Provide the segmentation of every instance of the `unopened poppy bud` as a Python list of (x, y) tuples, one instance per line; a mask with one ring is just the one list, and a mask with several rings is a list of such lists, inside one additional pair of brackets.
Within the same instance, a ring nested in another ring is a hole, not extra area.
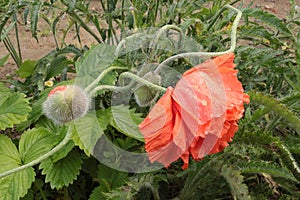
[(53, 121), (58, 124), (62, 124), (83, 116), (86, 114), (90, 106), (90, 98), (84, 90), (77, 86), (59, 86), (55, 88), (49, 92), (47, 100), (43, 104), (43, 111), (46, 116)]
[[(159, 91), (146, 85), (139, 84), (134, 91), (134, 96), (136, 101), (139, 106), (143, 107), (151, 105), (151, 103), (155, 102), (157, 99), (159, 95)], [(161, 83), (161, 77), (157, 74), (152, 73), (154, 72), (147, 72), (142, 78), (154, 84), (160, 85)]]

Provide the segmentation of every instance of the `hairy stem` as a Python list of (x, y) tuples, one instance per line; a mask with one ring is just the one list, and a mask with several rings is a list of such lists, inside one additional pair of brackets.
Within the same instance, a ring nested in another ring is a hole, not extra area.
[(102, 72), (94, 81), (85, 88), (85, 90), (87, 93), (91, 92), (102, 79), (102, 78), (110, 72), (117, 69), (124, 69), (122, 70), (126, 69), (124, 67), (112, 66), (103, 71)]
[(229, 5), (225, 5), (219, 12), (217, 12), (215, 16), (213, 21), (211, 22), (209, 26), (213, 26), (212, 25), (220, 15), (226, 8), (234, 11), (238, 14), (237, 15), (232, 25), (231, 34), (230, 39), (231, 37), (231, 44), (229, 49), (225, 51), (219, 52), (191, 52), (183, 53), (172, 56), (160, 63), (154, 72), (156, 74), (160, 72), (162, 68), (166, 66), (166, 64), (177, 59), (182, 58), (189, 58), (205, 56), (209, 56), (209, 57), (222, 55), (234, 51), (236, 47), (236, 36), (238, 24), (241, 18), (242, 14), (243, 13), (239, 10)]
[(120, 79), (122, 80), (122, 78), (129, 78), (135, 81), (143, 84), (151, 88), (155, 89), (159, 91), (165, 92), (166, 90), (167, 89), (163, 87), (152, 83), (153, 82), (150, 82), (132, 73), (128, 72), (125, 72), (120, 75)]

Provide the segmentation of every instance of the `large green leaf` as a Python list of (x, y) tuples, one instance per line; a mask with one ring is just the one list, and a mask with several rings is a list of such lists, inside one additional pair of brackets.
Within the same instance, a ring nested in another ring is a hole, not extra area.
[[(0, 178), (0, 199), (6, 200), (17, 199), (24, 196), (27, 192), (35, 178), (34, 169), (31, 167), (24, 170), (17, 172), (5, 177)], [(21, 159), (18, 151), (16, 147), (13, 143), (8, 137), (4, 135), (0, 135), (0, 173), (2, 173), (20, 166), (21, 164)]]
[(19, 166), (21, 163), (20, 155), (16, 147), (11, 140), (11, 139), (6, 136), (2, 134), (0, 134), (0, 173), (2, 173), (10, 169), (12, 169)]
[(80, 154), (78, 151), (73, 150), (64, 158), (53, 163), (51, 158), (44, 161), (40, 164), (40, 169), (42, 169), (42, 174), (47, 176), (46, 177), (45, 182), (50, 182), (51, 188), (61, 189), (63, 187), (73, 183), (77, 176), (80, 172), (82, 161)]
[(98, 44), (84, 54), (84, 57), (77, 61), (76, 64), (77, 80), (82, 87), (85, 87), (98, 77), (97, 76), (102, 72), (102, 71), (106, 69), (114, 62), (116, 58), (115, 53), (115, 46), (112, 46), (104, 44)]
[(138, 124), (142, 122), (141, 114), (139, 113), (135, 113), (135, 109), (130, 109), (129, 106), (119, 105), (120, 106), (115, 106), (111, 107), (112, 117), (110, 124), (119, 131), (124, 134), (128, 136), (136, 139), (142, 141), (144, 141), (143, 137), (139, 130), (138, 125)]
[(29, 130), (22, 134), (19, 144), (19, 149), (22, 160), (25, 164), (30, 162), (44, 154), (50, 151), (58, 142), (57, 137), (52, 133), (48, 130), (44, 128), (35, 128), (30, 130)]
[(26, 169), (10, 175), (0, 179), (0, 199), (3, 200), (16, 200), (25, 195), (33, 182), (34, 182), (35, 178), (35, 174), (34, 169), (31, 167)]
[(24, 94), (18, 93), (11, 93), (1, 82), (0, 85), (0, 130), (3, 130), (7, 128), (13, 127), (14, 124), (17, 124), (21, 122), (26, 120), (28, 115), (31, 110), (30, 106), (29, 105), (28, 99), (26, 99)]
[(90, 113), (82, 117), (74, 122), (73, 138), (72, 138), (75, 144), (76, 145), (86, 153), (86, 155), (91, 156), (89, 155), (93, 153), (93, 150), (98, 140), (103, 134), (102, 126), (99, 123), (95, 113)]

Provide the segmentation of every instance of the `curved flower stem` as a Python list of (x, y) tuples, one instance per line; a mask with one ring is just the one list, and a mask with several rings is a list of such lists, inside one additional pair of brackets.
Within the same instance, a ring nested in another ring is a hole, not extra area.
[(135, 81), (143, 84), (149, 87), (160, 91), (165, 92), (167, 89), (161, 86), (154, 84), (153, 83), (146, 80), (132, 73), (128, 72), (123, 72), (120, 76), (119, 78), (121, 79), (124, 78), (129, 78)]
[(93, 89), (89, 94), (92, 96), (98, 91), (104, 90), (108, 90), (118, 92), (125, 91), (129, 89), (135, 85), (134, 81), (140, 83), (141, 83), (157, 90), (164, 92), (166, 91), (166, 88), (163, 87), (155, 84), (144, 79), (136, 75), (129, 72), (123, 72), (119, 77), (120, 81), (121, 80), (124, 78), (129, 78), (133, 80), (129, 84), (125, 86), (121, 86), (105, 85), (101, 85)]
[[(164, 26), (158, 30), (154, 38), (151, 42), (149, 46), (149, 48), (151, 51), (151, 53), (153, 49), (154, 50), (159, 40), (159, 38), (169, 30), (173, 30), (172, 29), (177, 31), (181, 33), (182, 33), (182, 30), (178, 27), (175, 25), (166, 25)], [(182, 36), (180, 33), (178, 44), (180, 46), (182, 40)], [(149, 58), (151, 59), (153, 55), (153, 54), (150, 53), (150, 54)]]
[(102, 72), (96, 79), (85, 88), (85, 92), (90, 93), (93, 88), (95, 88), (96, 85), (100, 82), (102, 78), (110, 72), (110, 71), (118, 69), (125, 69), (127, 68), (116, 66), (112, 66), (108, 68), (103, 71)]
[(144, 33), (137, 32), (139, 33), (135, 33), (127, 37), (122, 39), (118, 44), (116, 48), (115, 53), (116, 57), (119, 57), (119, 54), (122, 47), (126, 42), (127, 40), (133, 38), (133, 37), (137, 37), (143, 34)]
[(67, 144), (71, 139), (72, 135), (71, 127), (69, 127), (69, 129), (64, 138), (61, 142), (50, 151), (36, 159), (24, 165), (19, 166), (21, 167), (14, 168), (5, 172), (1, 174), (0, 175), (0, 179), (13, 173), (15, 173), (25, 169), (33, 166), (40, 163), (44, 160), (48, 158), (54, 154)]
[(160, 63), (154, 72), (156, 74), (158, 74), (160, 71), (166, 64), (179, 58), (191, 58), (195, 57), (208, 56), (212, 57), (213, 56), (217, 56), (225, 54), (234, 51), (236, 47), (236, 36), (238, 24), (241, 18), (242, 14), (243, 13), (239, 10), (229, 5), (225, 5), (219, 12), (218, 11), (210, 24), (208, 28), (209, 29), (216, 20), (225, 9), (230, 9), (236, 12), (238, 14), (237, 15), (232, 25), (231, 34), (230, 39), (231, 37), (231, 44), (229, 49), (225, 51), (219, 52), (191, 52), (183, 53), (172, 56)]
[(89, 94), (92, 96), (96, 94), (97, 91), (105, 90), (116, 91), (114, 92), (119, 92), (127, 90), (132, 86), (133, 86), (133, 84), (129, 84), (129, 85), (121, 87), (120, 86), (106, 85), (102, 85), (98, 86), (92, 90)]
[[(149, 46), (151, 48), (153, 48), (153, 46), (156, 47), (153, 45), (156, 45), (160, 37), (167, 31), (171, 29), (172, 31), (172, 29), (177, 31), (181, 33), (182, 33), (182, 30), (178, 27), (175, 25), (166, 25), (164, 26), (158, 30), (158, 31), (154, 38), (151, 42)], [(181, 41), (181, 36), (180, 34), (180, 40), (178, 41)]]

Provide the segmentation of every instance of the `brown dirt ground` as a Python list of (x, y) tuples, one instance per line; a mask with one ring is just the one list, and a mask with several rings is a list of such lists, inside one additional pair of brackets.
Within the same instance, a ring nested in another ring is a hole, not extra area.
[[(40, 20), (38, 27), (39, 28), (38, 33), (39, 43), (31, 36), (29, 24), (27, 25), (21, 25), (20, 23), (19, 29), (21, 50), (23, 58), (23, 60), (38, 60), (51, 51), (55, 49), (55, 43), (53, 38), (49, 27), (44, 21)], [(268, 11), (276, 15), (280, 18), (286, 18), (289, 12), (290, 4), (288, 0), (243, 0), (241, 1), (246, 7), (250, 2), (254, 2), (253, 3), (252, 7), (257, 7)], [(0, 79), (6, 79), (7, 75), (13, 74), (17, 67), (11, 58), (10, 58), (3, 67), (0, 68)], [(98, 42), (93, 38), (87, 33), (82, 30), (81, 35), (82, 44), (89, 46)], [(74, 29), (69, 32), (67, 36), (66, 41), (67, 44), (73, 44), (80, 47), (80, 45), (75, 37), (75, 33)], [(1, 58), (8, 53), (3, 43), (0, 41), (0, 58)], [(67, 24), (67, 18), (59, 24), (58, 32), (61, 37), (66, 22)], [(91, 9), (101, 10), (100, 9), (99, 1), (91, 1)], [(11, 36), (12, 40), (15, 45), (15, 41), (13, 38), (14, 34), (12, 31), (9, 35)], [(296, 4), (300, 6), (300, 0), (296, 0)], [(95, 27), (91, 26), (91, 29), (96, 31)]]

